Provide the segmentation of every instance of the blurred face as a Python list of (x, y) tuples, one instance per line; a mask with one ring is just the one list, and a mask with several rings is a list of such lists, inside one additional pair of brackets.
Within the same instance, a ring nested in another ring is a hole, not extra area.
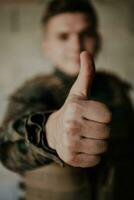
[(64, 13), (55, 16), (51, 18), (50, 19), (47, 23), (44, 29), (43, 50), (45, 54), (48, 58), (52, 62), (53, 66), (59, 69), (65, 73), (69, 75), (77, 75), (79, 71), (80, 65), (80, 53), (82, 50), (86, 50), (92, 54), (94, 57), (95, 51), (96, 42), (95, 33), (93, 29), (92, 29), (89, 21), (87, 21), (86, 16), (82, 13)]

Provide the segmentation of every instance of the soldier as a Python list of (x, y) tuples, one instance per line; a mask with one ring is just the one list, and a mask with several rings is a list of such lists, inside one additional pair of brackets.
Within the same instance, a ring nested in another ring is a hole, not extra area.
[[(44, 35), (43, 42), (43, 49), (45, 54), (53, 64), (55, 69), (53, 74), (38, 76), (27, 82), (11, 95), (10, 100), (1, 128), (1, 162), (8, 168), (24, 176), (26, 187), (26, 199), (29, 200), (74, 200), (75, 198), (79, 200), (105, 200), (134, 199), (133, 186), (133, 175), (134, 160), (132, 159), (133, 147), (133, 111), (131, 102), (128, 96), (130, 85), (114, 75), (102, 72), (97, 72), (94, 77), (95, 70), (93, 61), (100, 47), (100, 40), (98, 32), (98, 22), (96, 13), (91, 3), (87, 0), (52, 0), (48, 5), (47, 9), (44, 13), (42, 20), (43, 30)], [(111, 134), (109, 134), (109, 127), (111, 127)], [(109, 144), (107, 149), (107, 138)], [(110, 124), (111, 116), (112, 112), (112, 120)]]

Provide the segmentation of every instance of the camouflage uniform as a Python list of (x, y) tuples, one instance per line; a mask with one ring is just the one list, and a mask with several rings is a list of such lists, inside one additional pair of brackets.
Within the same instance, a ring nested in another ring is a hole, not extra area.
[(48, 147), (46, 139), (42, 137), (45, 130), (45, 124), (48, 116), (53, 112), (62, 106), (76, 77), (70, 77), (57, 70), (53, 74), (45, 76), (40, 76), (28, 81), (11, 96), (5, 117), (2, 124), (0, 137), (1, 149), (1, 162), (8, 168), (23, 175), (25, 179), (27, 195), (27, 200), (72, 200), (76, 199), (81, 200), (133, 200), (134, 198), (133, 184), (134, 180), (134, 172), (133, 145), (134, 141), (133, 124), (134, 115), (133, 114), (133, 109), (128, 94), (130, 87), (128, 84), (119, 79), (114, 75), (102, 72), (97, 72), (94, 79), (92, 87), (90, 99), (98, 100), (106, 104), (112, 112), (113, 116), (111, 124), (111, 135), (109, 141), (109, 149), (102, 157), (101, 163), (95, 167), (83, 169), (84, 168), (74, 168), (65, 164), (59, 157), (56, 152)]

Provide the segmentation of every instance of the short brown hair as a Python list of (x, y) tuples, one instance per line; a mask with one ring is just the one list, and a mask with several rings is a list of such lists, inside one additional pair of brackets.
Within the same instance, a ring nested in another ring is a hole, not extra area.
[(90, 21), (92, 26), (95, 28), (97, 28), (98, 24), (98, 20), (96, 12), (92, 4), (89, 0), (51, 0), (48, 4), (46, 10), (45, 8), (44, 14), (42, 18), (42, 24), (45, 25), (48, 21), (50, 18), (62, 13), (71, 12), (73, 13), (78, 12), (84, 13)]

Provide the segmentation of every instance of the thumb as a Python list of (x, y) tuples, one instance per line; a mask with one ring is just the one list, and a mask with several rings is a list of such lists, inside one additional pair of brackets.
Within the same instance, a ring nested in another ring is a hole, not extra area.
[(91, 87), (92, 81), (95, 73), (95, 69), (92, 57), (91, 56), (87, 51), (83, 51), (80, 55), (80, 71), (78, 76), (70, 91), (70, 95), (74, 95), (82, 97), (88, 97), (89, 92)]

